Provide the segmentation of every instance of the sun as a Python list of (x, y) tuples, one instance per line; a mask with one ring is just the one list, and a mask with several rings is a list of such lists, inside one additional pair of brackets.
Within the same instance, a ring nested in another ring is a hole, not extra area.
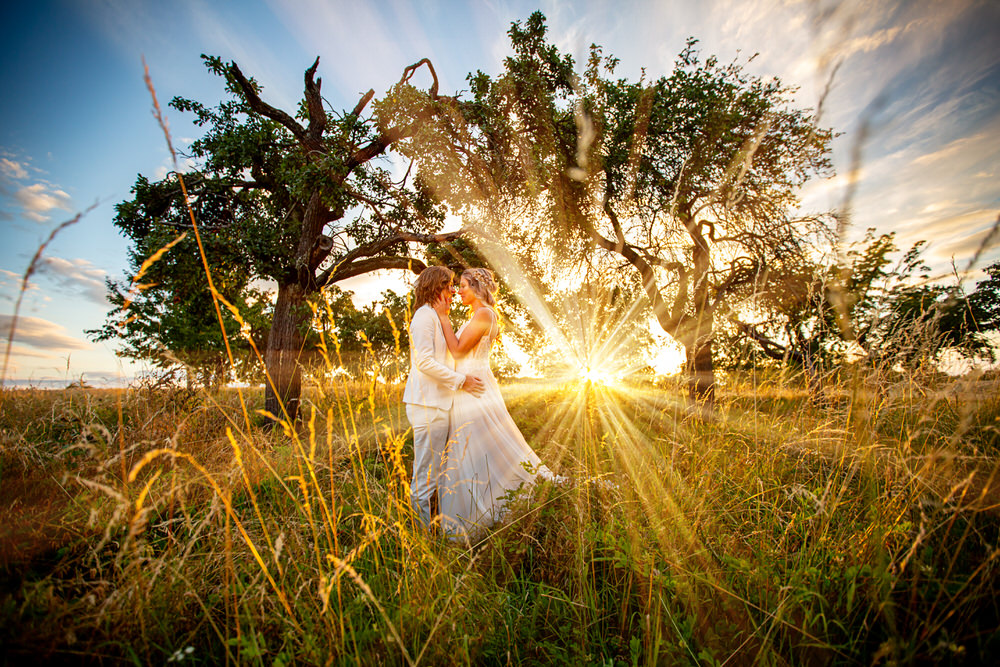
[(587, 366), (583, 366), (579, 371), (579, 377), (581, 382), (592, 384), (607, 386), (617, 385), (618, 379), (615, 374), (604, 369)]

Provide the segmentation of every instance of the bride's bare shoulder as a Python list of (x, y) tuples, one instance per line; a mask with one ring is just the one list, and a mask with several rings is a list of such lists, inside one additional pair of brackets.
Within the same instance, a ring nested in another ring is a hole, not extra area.
[(474, 322), (487, 324), (491, 322), (494, 316), (491, 309), (487, 307), (482, 307), (475, 311), (471, 320)]

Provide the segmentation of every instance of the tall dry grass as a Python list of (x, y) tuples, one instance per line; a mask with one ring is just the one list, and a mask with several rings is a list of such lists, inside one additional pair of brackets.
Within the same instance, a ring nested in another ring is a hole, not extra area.
[[(276, 430), (246, 429), (236, 394), (136, 388), (123, 391), (9, 392), (2, 421), (5, 548), (2, 641), (7, 662), (33, 657), (109, 662), (442, 664), (521, 663), (680, 664), (976, 663), (997, 651), (998, 403), (995, 380), (920, 382), (834, 387), (826, 406), (817, 407), (797, 384), (730, 384), (710, 420), (685, 408), (679, 389), (524, 383), (507, 387), (511, 412), (542, 459), (573, 481), (512, 498), (512, 514), (477, 544), (456, 544), (416, 527), (407, 500), (412, 443), (401, 411), (399, 387), (340, 378), (309, 394), (305, 421)], [(246, 394), (245, 404), (262, 404), (260, 393)]]
[(52, 392), (2, 389), (0, 480), (3, 571), (0, 589), (0, 644), (4, 663), (44, 662), (246, 664), (833, 664), (980, 663), (1000, 652), (997, 594), (1000, 394), (996, 378), (945, 380), (930, 373), (859, 367), (827, 383), (824, 401), (814, 401), (793, 377), (734, 376), (711, 414), (687, 407), (677, 386), (517, 383), (506, 388), (512, 415), (543, 460), (571, 481), (511, 495), (509, 517), (475, 544), (451, 542), (417, 526), (408, 505), (412, 443), (396, 386), (338, 375), (337, 341), (326, 340), (327, 381), (307, 392), (302, 421), (264, 430), (254, 408), (263, 402), (259, 391), (194, 391), (160, 387)]

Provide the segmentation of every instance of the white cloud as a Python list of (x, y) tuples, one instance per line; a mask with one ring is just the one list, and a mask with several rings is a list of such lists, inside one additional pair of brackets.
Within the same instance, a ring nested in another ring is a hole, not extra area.
[[(91, 344), (66, 334), (64, 327), (44, 319), (32, 317), (18, 317), (14, 337), (14, 341), (26, 344), (41, 350), (63, 351), (78, 349), (84, 350), (93, 348)], [(12, 315), (0, 315), (0, 339), (9, 340), (10, 328)]]
[(28, 172), (25, 165), (5, 157), (0, 157), (0, 172), (9, 177), (15, 179), (24, 179), (28, 177)]
[(178, 156), (176, 163), (172, 157), (168, 154), (161, 163), (156, 168), (153, 175), (155, 180), (162, 180), (169, 174), (179, 170), (182, 175), (197, 170), (198, 166), (198, 162), (194, 158), (186, 156)]
[(106, 288), (104, 280), (107, 275), (105, 271), (95, 266), (87, 260), (81, 258), (69, 260), (57, 257), (46, 257), (38, 264), (38, 273), (50, 276), (55, 279), (58, 285), (65, 290), (80, 294), (90, 301), (103, 306), (109, 306), (106, 296)]
[(7, 210), (0, 212), (0, 219), (13, 220), (16, 216), (13, 211), (20, 207), (20, 216), (36, 222), (45, 222), (49, 220), (49, 213), (55, 209), (71, 211), (72, 201), (70, 195), (58, 187), (44, 180), (28, 184), (23, 181), (29, 178), (31, 172), (44, 173), (31, 165), (29, 160), (21, 159), (7, 151), (0, 151), (0, 198), (17, 203)]
[(23, 216), (38, 222), (44, 222), (50, 219), (47, 213), (57, 209), (69, 211), (71, 207), (71, 198), (67, 193), (44, 182), (41, 182), (22, 187), (15, 192), (14, 197), (23, 208)]

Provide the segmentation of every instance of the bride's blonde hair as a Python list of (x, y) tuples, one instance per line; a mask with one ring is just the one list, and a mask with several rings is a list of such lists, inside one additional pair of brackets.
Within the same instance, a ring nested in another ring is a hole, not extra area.
[(462, 277), (466, 279), (470, 287), (482, 303), (489, 306), (495, 306), (495, 295), (498, 289), (492, 270), (481, 268), (468, 268), (462, 273)]

